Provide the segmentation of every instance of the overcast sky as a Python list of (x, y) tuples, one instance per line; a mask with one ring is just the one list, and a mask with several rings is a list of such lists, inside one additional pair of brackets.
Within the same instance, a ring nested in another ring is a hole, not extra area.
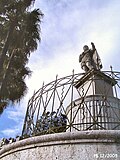
[(112, 65), (114, 70), (119, 70), (120, 66), (119, 60), (120, 50), (120, 16), (120, 0), (58, 0), (36, 0), (35, 8), (40, 8), (44, 15), (41, 26), (41, 42), (36, 52), (31, 55), (30, 60), (28, 65), (33, 72), (31, 78), (27, 78), (26, 81), (28, 88), (28, 93), (22, 101), (14, 107), (12, 106), (6, 109), (0, 117), (0, 137), (13, 137), (21, 134), (23, 123), (27, 105), (28, 100), (33, 94), (33, 92), (38, 90), (42, 85), (44, 80), (45, 84), (55, 79), (57, 73), (59, 77), (65, 76), (71, 74), (73, 69), (75, 70), (75, 73), (83, 72), (80, 67), (78, 60), (79, 55), (82, 51), (83, 46), (86, 44), (91, 48), (91, 42), (94, 42), (98, 52), (101, 58), (103, 66), (103, 70), (110, 70), (110, 65)]

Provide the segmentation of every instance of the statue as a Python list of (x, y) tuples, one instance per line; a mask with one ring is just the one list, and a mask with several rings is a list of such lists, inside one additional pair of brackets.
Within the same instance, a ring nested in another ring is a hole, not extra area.
[(86, 72), (92, 69), (99, 70), (102, 68), (102, 64), (99, 56), (95, 47), (94, 43), (91, 42), (92, 48), (93, 49), (89, 49), (89, 48), (86, 44), (83, 48), (84, 52), (83, 50), (82, 54), (80, 54), (79, 58), (79, 62), (81, 62), (81, 68)]

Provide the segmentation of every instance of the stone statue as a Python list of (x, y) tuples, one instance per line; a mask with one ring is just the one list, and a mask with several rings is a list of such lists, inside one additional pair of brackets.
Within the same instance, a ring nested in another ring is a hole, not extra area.
[(81, 68), (86, 72), (92, 69), (99, 70), (102, 68), (102, 64), (99, 56), (95, 47), (94, 43), (91, 42), (92, 48), (93, 49), (89, 49), (89, 48), (86, 44), (83, 48), (83, 50), (82, 54), (80, 54), (79, 58), (79, 62), (81, 62)]

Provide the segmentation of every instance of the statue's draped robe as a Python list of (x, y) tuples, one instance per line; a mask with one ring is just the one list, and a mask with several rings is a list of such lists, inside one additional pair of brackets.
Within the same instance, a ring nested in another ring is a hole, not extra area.
[(93, 59), (92, 57), (95, 67), (95, 69), (100, 70), (102, 67), (101, 59), (100, 58), (96, 49), (93, 54)]

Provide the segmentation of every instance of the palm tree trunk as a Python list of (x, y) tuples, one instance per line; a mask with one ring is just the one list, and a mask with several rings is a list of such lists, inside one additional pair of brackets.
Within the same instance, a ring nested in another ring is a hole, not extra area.
[(0, 97), (1, 99), (1, 94), (5, 85), (6, 85), (6, 79), (10, 68), (12, 63), (11, 63), (14, 56), (15, 50), (14, 48), (11, 54), (10, 58), (7, 65), (3, 76), (0, 84)]
[(10, 41), (12, 41), (12, 37), (15, 26), (13, 23), (12, 23), (9, 29), (5, 42), (5, 44), (2, 50), (0, 57), (0, 74), (2, 72), (4, 63), (6, 56), (6, 54), (10, 45)]

